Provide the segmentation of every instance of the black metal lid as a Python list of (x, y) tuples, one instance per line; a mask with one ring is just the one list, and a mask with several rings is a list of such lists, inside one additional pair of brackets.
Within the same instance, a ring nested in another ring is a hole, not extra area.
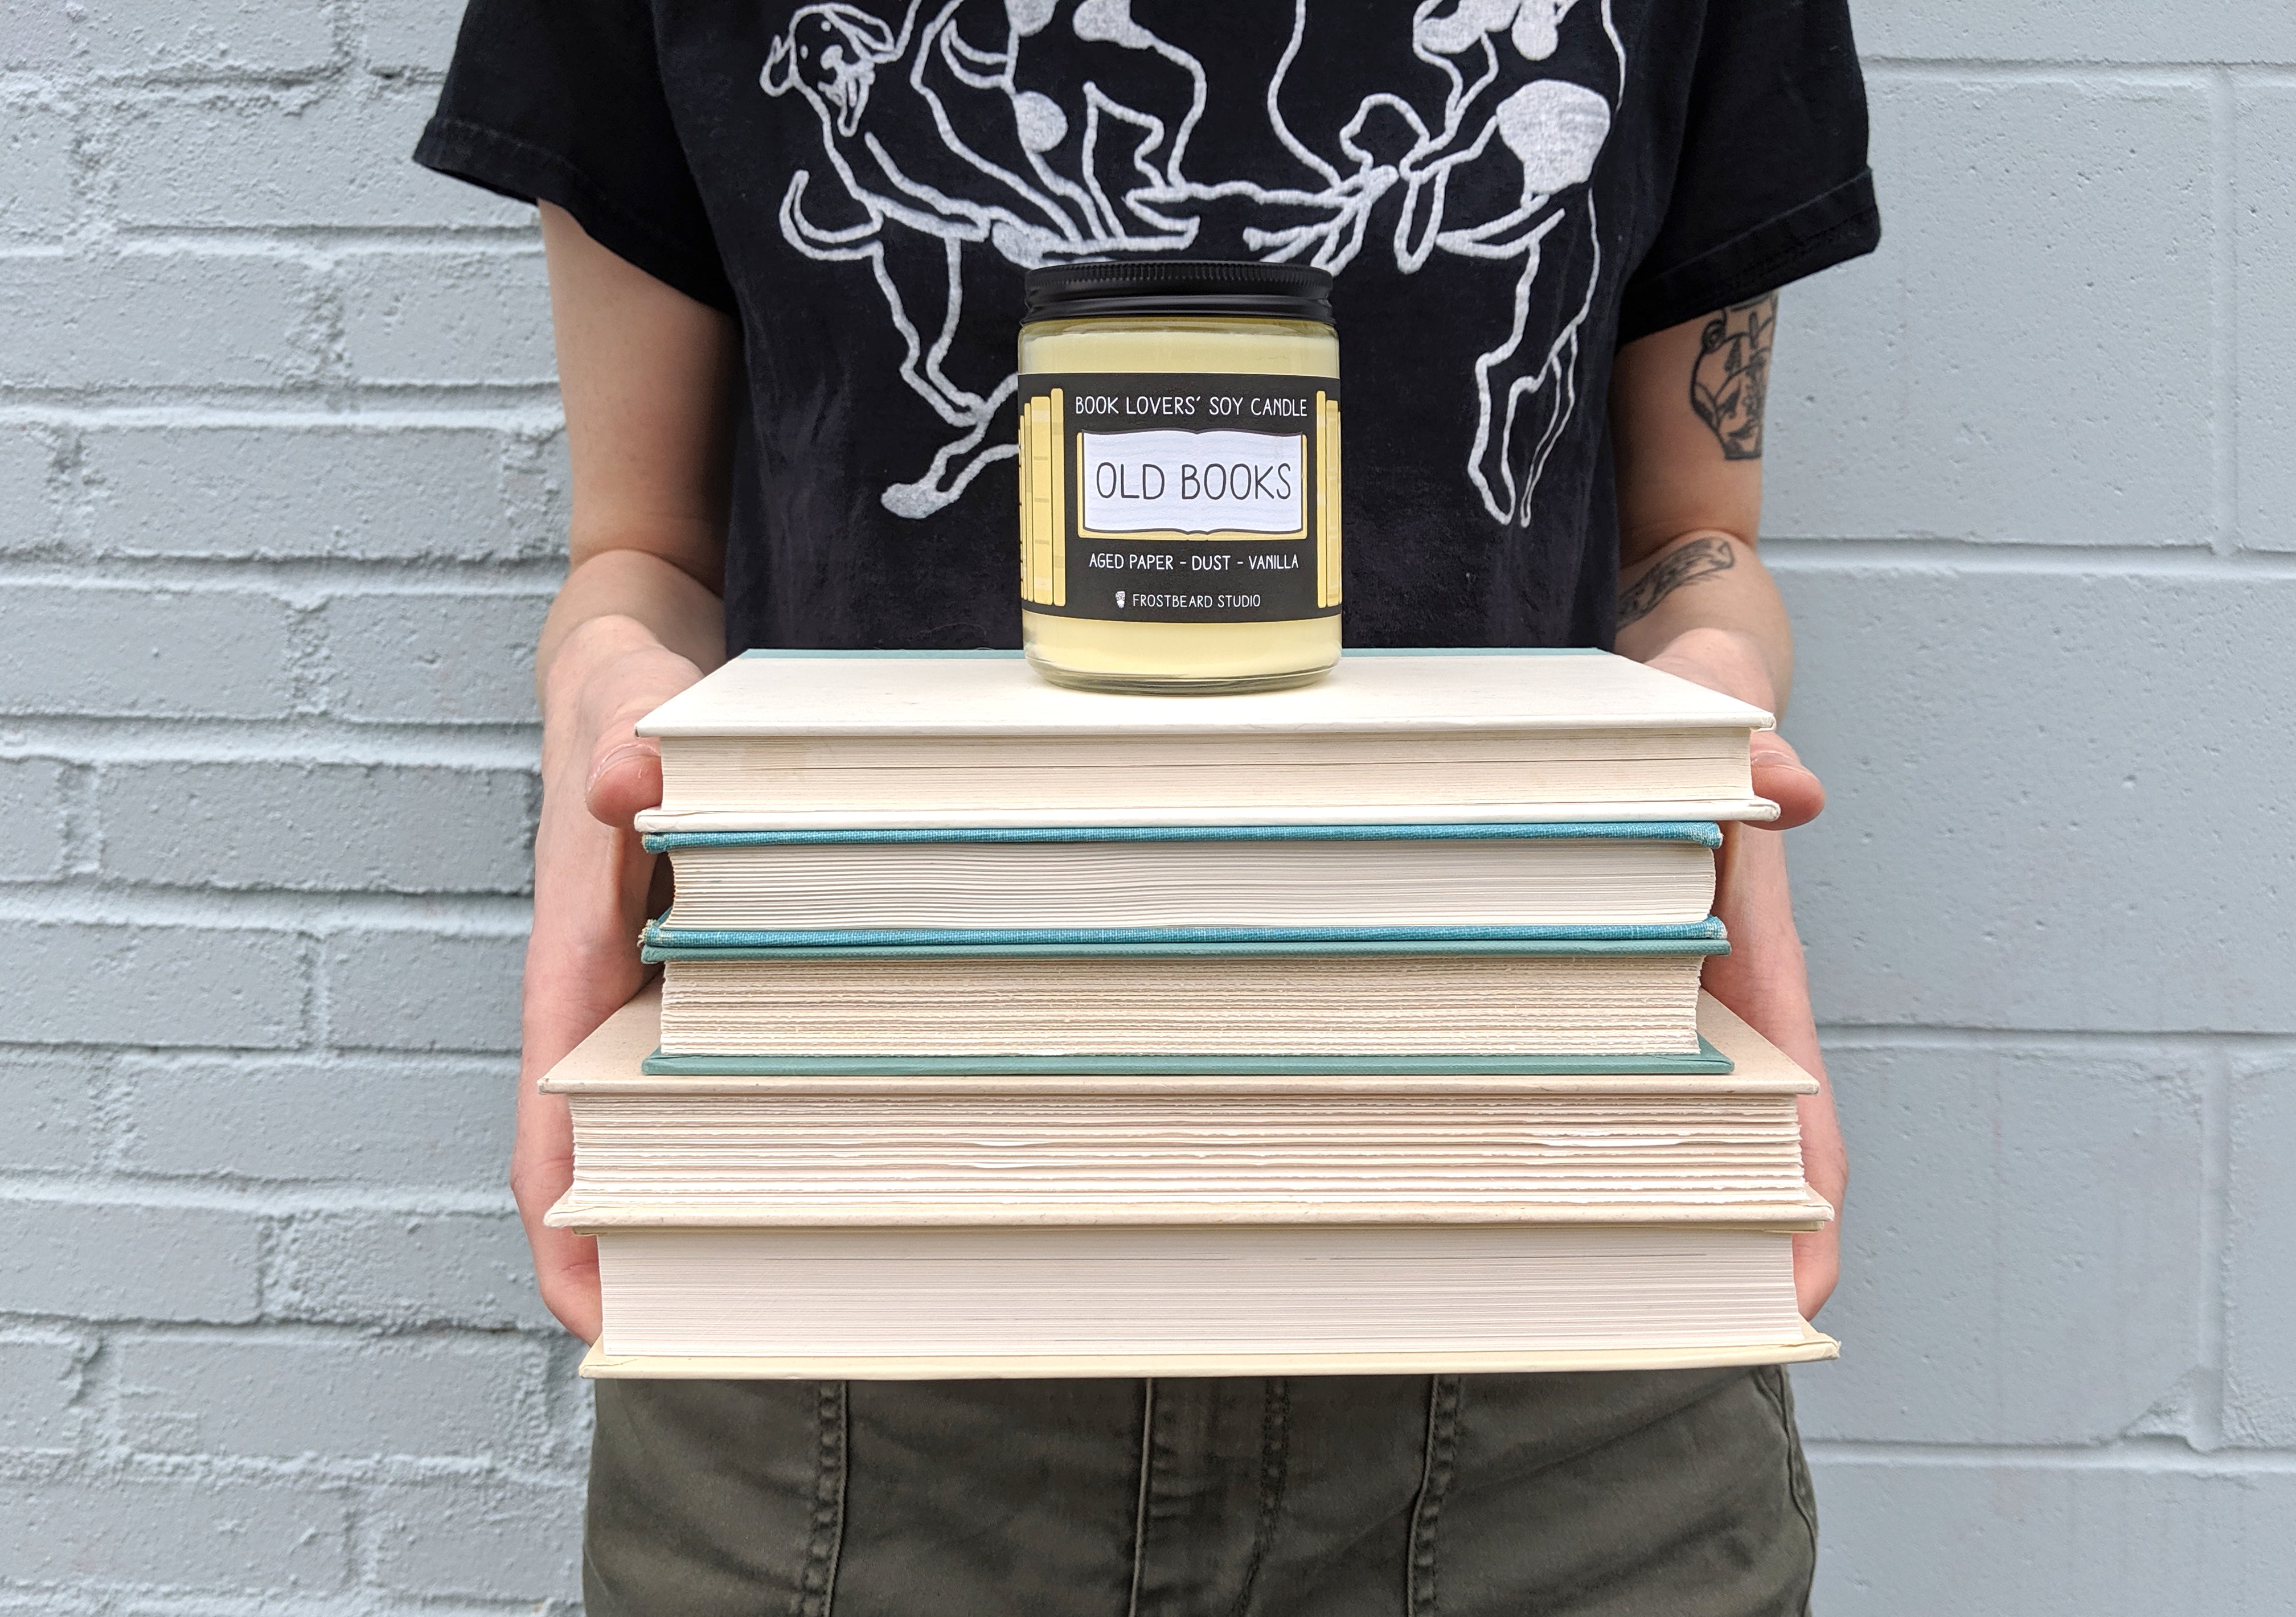
[(1025, 276), (1026, 321), (1117, 315), (1160, 315), (1289, 318), (1332, 324), (1330, 273), (1308, 266), (1245, 261), (1152, 259), (1082, 261), (1029, 269)]

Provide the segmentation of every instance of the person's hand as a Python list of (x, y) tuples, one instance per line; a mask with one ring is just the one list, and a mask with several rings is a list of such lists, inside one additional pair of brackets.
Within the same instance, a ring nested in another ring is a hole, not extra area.
[[(1805, 1178), (1837, 1214), (1823, 1229), (1794, 1237), (1797, 1299), (1805, 1317), (1814, 1317), (1835, 1287), (1840, 1268), (1840, 1220), (1848, 1178), (1848, 1161), (1815, 1029), (1803, 951), (1794, 923), (1782, 831), (1813, 819), (1824, 807), (1824, 787), (1776, 732), (1765, 730), (1751, 738), (1755, 792), (1780, 804), (1781, 817), (1767, 825), (1725, 825), (1715, 910), (1727, 929), (1732, 952), (1709, 959), (1702, 979), (1705, 989), (1821, 1081), (1819, 1093), (1801, 1097), (1800, 1108)], [(1775, 705), (1766, 665), (1744, 636), (1702, 628), (1682, 635), (1650, 660), (1651, 665), (1769, 710)]]
[(589, 1342), (600, 1334), (601, 1311), (595, 1240), (544, 1225), (543, 1217), (572, 1182), (572, 1140), (567, 1102), (536, 1088), (540, 1077), (635, 994), (645, 980), (636, 942), (653, 896), (657, 864), (631, 826), (635, 814), (660, 801), (661, 778), (658, 747), (633, 733), (636, 720), (701, 677), (694, 662), (668, 651), (645, 627), (628, 618), (603, 617), (581, 624), (557, 650), (545, 679), (542, 809), (537, 833), (534, 921), (524, 971), (520, 1088), (511, 1180), (545, 1303), (567, 1329)]

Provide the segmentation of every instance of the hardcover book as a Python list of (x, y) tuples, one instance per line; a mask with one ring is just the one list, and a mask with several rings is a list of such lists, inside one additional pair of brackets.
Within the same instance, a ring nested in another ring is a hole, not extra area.
[(1751, 792), (1748, 735), (1772, 722), (1764, 711), (1624, 658), (1594, 651), (1349, 653), (1326, 679), (1302, 690), (1175, 700), (1089, 693), (1051, 686), (1029, 671), (1018, 653), (746, 653), (648, 715), (638, 728), (660, 741), (665, 797), (639, 824), (648, 833), (745, 829), (1563, 820), (1760, 820), (1776, 810)]
[(1700, 1023), (1731, 1070), (1711, 1074), (1201, 1074), (1176, 1078), (1050, 1072), (1002, 1077), (647, 1074), (660, 1011), (651, 992), (621, 1012), (544, 1080), (575, 1109), (577, 1180), (549, 1221), (599, 1235), (606, 1333), (585, 1368), (589, 1374), (832, 1376), (1257, 1374), (1456, 1368), (1588, 1368), (1784, 1361), (1833, 1352), (1793, 1311), (1791, 1237), (1831, 1215), (1801, 1181), (1794, 1100), (1815, 1082), (1710, 998)]
[(654, 935), (659, 941), (827, 942), (866, 934), (954, 940), (1146, 930), (1165, 934), (1230, 931), (1267, 936), (1338, 929), (1443, 931), (1697, 925), (1711, 910), (1719, 827), (1708, 821), (1309, 825), (692, 832), (649, 835), (646, 849), (668, 855), (676, 873), (676, 901)]
[(1698, 978), (1704, 956), (1727, 948), (1717, 922), (1668, 935), (1504, 936), (1468, 940), (1335, 936), (1312, 941), (1166, 940), (1151, 937), (1056, 942), (849, 941), (834, 948), (671, 943), (651, 932), (643, 955), (665, 964), (661, 1049), (666, 1055), (1116, 1056), (1145, 1054), (1374, 1056), (1696, 1055)]

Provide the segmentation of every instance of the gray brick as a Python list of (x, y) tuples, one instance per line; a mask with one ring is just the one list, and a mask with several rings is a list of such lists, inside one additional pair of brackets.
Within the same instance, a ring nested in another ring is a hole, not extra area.
[(2111, 1439), (2177, 1398), (2183, 1379), (2201, 1360), (2202, 1125), (2197, 1082), (2179, 1061), (2014, 1050), (1857, 1048), (1831, 1052), (1829, 1063), (1855, 1170), (1844, 1236), (1844, 1280), (1823, 1320), (1844, 1342), (1843, 1358), (1796, 1375), (1805, 1435), (1898, 1441), (2073, 1444)]
[(344, 349), (352, 374), (363, 382), (554, 384), (556, 367), (543, 259), (539, 250), (504, 252), (380, 252), (351, 256), (343, 260)]
[[(324, 0), (109, 0), (104, 5), (55, 5), (53, 0), (33, 0), (13, 11), (62, 12), (70, 21), (67, 33), (52, 21), (41, 30), (50, 40), (48, 60), (107, 73), (207, 71), (273, 73), (307, 71), (325, 66), (334, 56), (332, 30)], [(61, 42), (69, 56), (54, 48)]]
[(1821, 1016), (1841, 1022), (2055, 1029), (2296, 1031), (2296, 916), (2259, 895), (2296, 891), (2296, 858), (2281, 806), (2296, 799), (2296, 753), (2286, 745), (2286, 715), (2296, 709), (2296, 661), (2285, 654), (2296, 581), (2167, 576), (2070, 576), (2043, 571), (1825, 570), (1782, 574), (1800, 642), (1796, 700), (1786, 727), (1833, 792), (1824, 817), (1792, 838), (1798, 899)]
[(88, 386), (276, 387), (311, 382), (319, 373), (320, 356), (311, 327), (317, 287), (315, 272), (291, 259), (259, 252), (222, 253), (173, 248), (164, 251), (0, 256), (0, 326), (10, 337), (0, 348), (0, 384), (46, 388)]
[(29, 1200), (0, 1202), (0, 1293), (12, 1311), (86, 1318), (232, 1322), (253, 1319), (258, 1309), (260, 1220), (250, 1214), (227, 1209)]
[(5, 837), (0, 837), (0, 881), (46, 880), (61, 873), (64, 858), (64, 767), (53, 759), (33, 758), (0, 760), (0, 824), (7, 826)]
[(2268, 5), (2098, 4), (2089, 0), (2021, 0), (2015, 4), (1967, 5), (1931, 3), (1866, 7), (1856, 12), (1858, 44), (1869, 56), (2136, 63), (2206, 62), (2276, 63), (2296, 62), (2296, 18), (2285, 7)]
[(2216, 536), (2211, 443), (2210, 128), (2204, 90), (2110, 81), (1945, 83), (1881, 74), (1874, 80), (1874, 163), (1884, 192), (1889, 235), (1879, 255), (1789, 291), (1784, 308), (1772, 396), (1766, 531), (1821, 538), (1943, 537), (2074, 544), (2205, 545)]
[(251, 718), (282, 716), (294, 701), (291, 614), (283, 603), (266, 596), (226, 591), (181, 591), (137, 587), (19, 585), (0, 587), (0, 610), (10, 628), (0, 640), (0, 711), (24, 714)]
[(68, 62), (73, 51), (73, 24), (78, 8), (69, 0), (20, 0), (9, 9), (7, 29), (0, 31), (0, 69), (19, 70), (52, 68)]
[(514, 1338), (454, 1342), (401, 1339), (311, 1341), (242, 1335), (226, 1340), (131, 1339), (118, 1344), (120, 1432), (129, 1448), (150, 1453), (289, 1457), (308, 1454), (356, 1458), (387, 1455), (498, 1456), (531, 1449), (537, 1432), (543, 1354), (537, 1345)]
[(512, 1050), (518, 1046), (519, 987), (525, 940), (521, 937), (441, 935), (412, 932), (360, 931), (331, 939), (324, 956), (331, 1041), (341, 1047), (456, 1050)]
[(505, 456), (505, 487), (511, 501), (513, 523), (537, 553), (562, 558), (566, 554), (566, 538), (570, 512), (570, 469), (565, 436), (561, 429), (544, 435), (521, 435)]
[(321, 614), (328, 710), (348, 718), (395, 722), (531, 722), (538, 717), (533, 686), (533, 653), (550, 601), (543, 595), (430, 594), (346, 595), (327, 603)]
[(56, 547), (63, 535), (63, 498), (55, 447), (49, 431), (21, 423), (0, 425), (0, 554), (37, 551)]
[(443, 73), (452, 54), (463, 7), (454, 0), (366, 0), (364, 8), (364, 56), (372, 70), (387, 72)]
[(332, 1063), (239, 1057), (160, 1062), (130, 1057), (121, 1064), (122, 1163), (133, 1171), (166, 1175), (223, 1175), (247, 1178), (493, 1190), (504, 1183), (514, 1102), (515, 1066), (506, 1060), (379, 1056)]
[(373, 1576), (387, 1588), (421, 1596), (539, 1603), (547, 1600), (579, 1599), (583, 1498), (578, 1487), (489, 1480), (446, 1480), (414, 1487), (379, 1490), (365, 1498), (362, 1521), (375, 1544)]
[(1953, 1612), (2016, 1613), (2021, 1617), (2156, 1617), (2167, 1612), (2258, 1617), (2287, 1613), (2296, 1556), (2285, 1525), (2296, 1510), (2296, 1473), (2237, 1474), (2057, 1466), (2021, 1462), (2013, 1454), (1965, 1463), (1900, 1465), (1865, 1458), (1814, 1465), (1822, 1522), (1819, 1575), (1812, 1608), (1833, 1617), (1923, 1617)]
[(2296, 262), (2296, 176), (2286, 159), (2296, 147), (2296, 86), (2244, 86), (2238, 102), (2235, 151), (2236, 340), (2234, 345), (2240, 542), (2249, 547), (2288, 551), (2296, 546), (2296, 456), (2288, 449), (2296, 438), (2296, 291), (2288, 267)]
[(522, 771), (373, 765), (161, 762), (106, 766), (94, 795), (102, 832), (102, 872), (134, 882), (226, 888), (425, 892), (521, 892), (529, 882), (531, 776)]
[(68, 1341), (21, 1337), (0, 1339), (0, 1449), (70, 1449), (78, 1439), (83, 1412), (77, 1405), (80, 1383), (80, 1355), (77, 1345)]
[(0, 1055), (0, 1112), (8, 1123), (0, 1132), (0, 1169), (45, 1172), (66, 1171), (88, 1166), (98, 1134), (94, 1120), (100, 1062), (86, 1056), (62, 1051), (17, 1050)]
[(111, 159), (120, 218), (133, 224), (184, 226), (459, 226), (531, 223), (532, 210), (417, 167), (409, 157), (436, 101), (436, 91), (425, 86), (361, 94), (340, 89), (310, 102), (270, 97), (156, 103), (144, 109), (119, 129)]
[(242, 1591), (266, 1596), (332, 1590), (345, 1583), (349, 1571), (348, 1511), (340, 1492), (302, 1481), (251, 1482), (189, 1474), (160, 1481), (37, 1481), (0, 1482), (0, 1566), (12, 1582), (54, 1585), (154, 1585), (174, 1589)]
[(256, 930), (83, 923), (14, 923), (0, 930), (0, 980), (9, 983), (13, 1005), (8, 1035), (12, 1040), (176, 1046), (288, 1047), (300, 1042), (305, 990), (299, 940), (285, 932)]
[(551, 1330), (551, 1317), (539, 1301), (523, 1230), (514, 1212), (489, 1214), (333, 1213), (297, 1218), (283, 1230), (274, 1282), (267, 1293), (273, 1312), (280, 1317), (347, 1323)]
[(517, 512), (505, 459), (524, 452), (498, 431), (478, 428), (288, 428), (228, 426), (91, 431), (84, 440), (94, 544), (103, 553), (132, 555), (489, 560), (542, 555), (550, 549)]
[(57, 236), (70, 227), (76, 210), (73, 180), (72, 127), (70, 115), (57, 107), (0, 102), (0, 166), (9, 176), (9, 186), (0, 193), (0, 238), (23, 239)]
[(2296, 1288), (2291, 1285), (2292, 1253), (2296, 1253), (2296, 1178), (2289, 1170), (2296, 1159), (2296, 1063), (2245, 1071), (2234, 1079), (2231, 1115), (2230, 1210), (2225, 1257), (2226, 1343), (2224, 1422), (2226, 1436), (2236, 1444), (2296, 1449)]

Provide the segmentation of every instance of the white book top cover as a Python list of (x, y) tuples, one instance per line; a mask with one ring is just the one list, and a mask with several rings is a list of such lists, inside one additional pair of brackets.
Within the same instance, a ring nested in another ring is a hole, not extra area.
[(816, 653), (752, 652), (734, 659), (642, 719), (637, 732), (652, 736), (1190, 735), (1440, 731), (1555, 731), (1632, 728), (1751, 730), (1771, 726), (1768, 712), (1630, 660), (1595, 650), (1348, 653), (1327, 677), (1307, 687), (1278, 692), (1169, 699), (1089, 693), (1054, 686), (1035, 674), (1017, 653)]

